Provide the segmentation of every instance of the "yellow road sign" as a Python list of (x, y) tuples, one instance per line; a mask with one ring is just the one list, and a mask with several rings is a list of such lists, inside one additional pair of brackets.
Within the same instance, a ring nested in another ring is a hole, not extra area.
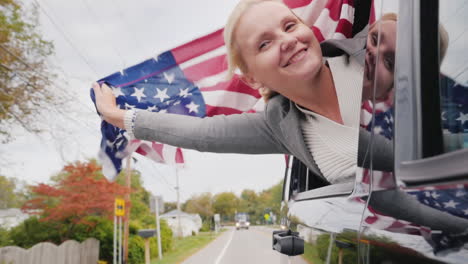
[(115, 215), (118, 216), (124, 216), (125, 214), (125, 201), (124, 199), (116, 198), (115, 201)]

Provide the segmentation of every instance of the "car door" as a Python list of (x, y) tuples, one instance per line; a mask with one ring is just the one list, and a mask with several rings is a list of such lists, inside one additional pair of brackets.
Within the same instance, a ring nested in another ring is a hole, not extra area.
[[(465, 14), (468, 10), (468, 1), (440, 1), (417, 0), (413, 1), (400, 1), (397, 16), (397, 34), (394, 67), (394, 87), (388, 91), (391, 97), (386, 110), (373, 109), (367, 128), (374, 133), (375, 138), (386, 137), (394, 146), (394, 159), (393, 170), (386, 173), (373, 168), (367, 175), (371, 194), (366, 200), (366, 209), (361, 227), (360, 242), (363, 249), (359, 262), (370, 263), (466, 263), (468, 252), (466, 245), (468, 241), (468, 70), (468, 53), (466, 49), (468, 38), (468, 21)], [(372, 90), (374, 95), (379, 94), (381, 88), (375, 85)], [(374, 96), (372, 103), (375, 107), (381, 102)], [(381, 31), (379, 41), (388, 37)], [(379, 59), (383, 60), (387, 57), (381, 52)], [(370, 147), (378, 147), (375, 140)], [(372, 163), (379, 162), (371, 156)]]

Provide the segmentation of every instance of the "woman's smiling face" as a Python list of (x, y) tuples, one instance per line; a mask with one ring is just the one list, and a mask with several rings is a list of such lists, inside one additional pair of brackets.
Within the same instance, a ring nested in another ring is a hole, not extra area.
[(311, 29), (304, 24), (293, 14), (291, 10), (281, 3), (266, 1), (252, 6), (242, 15), (234, 32), (237, 46), (240, 51), (241, 56), (247, 67), (247, 72), (244, 74), (265, 86), (291, 99), (289, 95), (293, 95), (295, 86), (302, 82), (307, 82), (314, 78), (323, 66), (320, 46)]
[[(366, 51), (365, 69), (363, 89), (363, 99), (371, 99), (373, 89), (375, 89), (375, 97), (379, 100), (385, 100), (393, 87), (394, 79), (394, 66), (396, 42), (396, 21), (388, 20), (384, 20), (382, 21), (378, 21), (373, 25), (369, 31), (367, 40)], [(380, 43), (378, 43), (379, 33), (379, 27), (380, 29)], [(377, 59), (377, 53), (378, 55), (378, 62)]]

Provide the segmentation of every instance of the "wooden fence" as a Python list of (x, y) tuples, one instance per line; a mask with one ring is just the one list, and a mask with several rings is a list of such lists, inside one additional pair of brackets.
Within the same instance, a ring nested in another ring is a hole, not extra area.
[(39, 243), (27, 250), (16, 246), (11, 246), (0, 248), (0, 264), (97, 264), (99, 257), (99, 241), (93, 238), (89, 238), (81, 243), (73, 240), (69, 240), (58, 246), (48, 242)]

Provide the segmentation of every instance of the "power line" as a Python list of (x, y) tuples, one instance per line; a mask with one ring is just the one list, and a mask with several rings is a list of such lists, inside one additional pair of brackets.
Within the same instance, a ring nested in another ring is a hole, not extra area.
[[(130, 25), (123, 14), (123, 13), (118, 2), (118, 0), (112, 0), (114, 3), (113, 7), (114, 6), (117, 10), (117, 12), (121, 20), (125, 25), (132, 36), (134, 40), (136, 40), (138, 39), (134, 33), (131, 26)], [(142, 47), (139, 41), (134, 41), (134, 43), (137, 43), (139, 49), (142, 50)]]
[(12, 56), (18, 61), (22, 63), (24, 65), (29, 68), (35, 73), (46, 81), (49, 81), (48, 78), (37, 72), (30, 64), (26, 62), (20, 57), (12, 52), (4, 46), (1, 44), (0, 43), (0, 48), (2, 49)]
[[(90, 14), (100, 27), (104, 37), (104, 27), (100, 20), (98, 18), (96, 14), (89, 5), (87, 1), (88, 0), (82, 0), (83, 3)], [(114, 51), (121, 60), (123, 64), (124, 68), (126, 65), (126, 63), (123, 57), (117, 48), (114, 46), (112, 41), (110, 41), (111, 45), (110, 45)]]
[(82, 53), (80, 51), (73, 43), (70, 39), (65, 33), (45, 10), (39, 3), (37, 0), (33, 0), (34, 2), (46, 16), (67, 42), (75, 51), (95, 75), (97, 78), (98, 74), (95, 69)]

